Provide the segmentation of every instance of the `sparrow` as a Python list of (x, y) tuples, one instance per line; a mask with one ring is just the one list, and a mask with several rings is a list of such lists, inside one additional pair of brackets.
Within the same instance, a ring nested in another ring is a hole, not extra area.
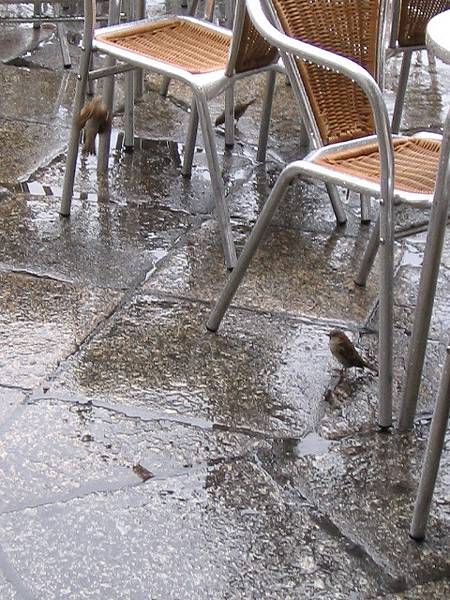
[[(236, 103), (234, 110), (234, 118), (236, 122), (241, 118), (249, 106), (253, 104), (256, 100), (256, 97), (248, 102), (240, 102)], [(225, 113), (224, 111), (215, 119), (215, 127), (225, 123)]]
[(378, 370), (372, 365), (362, 358), (350, 340), (342, 330), (334, 329), (329, 334), (330, 341), (329, 344), (330, 350), (333, 355), (345, 369), (353, 367), (362, 368), (366, 368), (378, 374)]
[(98, 133), (105, 133), (111, 125), (112, 119), (111, 114), (107, 112), (107, 108), (100, 96), (96, 96), (83, 107), (77, 118), (77, 124), (80, 130), (84, 128), (84, 137), (83, 152), (90, 154), (95, 155), (95, 139)]

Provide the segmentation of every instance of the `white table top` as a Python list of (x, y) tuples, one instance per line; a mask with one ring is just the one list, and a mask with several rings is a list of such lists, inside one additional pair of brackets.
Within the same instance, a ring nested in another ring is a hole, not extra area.
[(450, 9), (437, 15), (430, 20), (427, 26), (426, 33), (426, 43), (427, 47), (432, 53), (443, 61), (450, 64)]

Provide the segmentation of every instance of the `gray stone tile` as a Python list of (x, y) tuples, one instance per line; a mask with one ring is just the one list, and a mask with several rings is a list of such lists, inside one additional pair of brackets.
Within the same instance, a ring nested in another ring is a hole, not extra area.
[(448, 577), (450, 573), (449, 551), (450, 547), (450, 512), (448, 508), (448, 481), (450, 464), (448, 451), (444, 453), (425, 543), (419, 544), (412, 540), (408, 534), (412, 512), (424, 451), (428, 428), (422, 425), (414, 434), (405, 435), (393, 434), (370, 434), (358, 437), (351, 437), (332, 444), (327, 452), (302, 456), (294, 453), (268, 457), (263, 464), (271, 473), (273, 468), (276, 476), (281, 477), (283, 470), (290, 485), (307, 499), (320, 507), (344, 535), (369, 554), (380, 567), (398, 583), (400, 589)]
[[(13, 59), (32, 50), (40, 44), (53, 36), (56, 28), (54, 24), (45, 24), (40, 29), (34, 30), (31, 24), (7, 24), (2, 23), (2, 35), (0, 39), (0, 61), (5, 62)], [(12, 9), (18, 6), (9, 4), (8, 6), (2, 5), (1, 12), (1, 16), (12, 16)], [(24, 14), (29, 15), (30, 11), (29, 6), (22, 5), (19, 10)]]
[(300, 499), (282, 500), (278, 487), (259, 467), (245, 460), (219, 465), (186, 476), (148, 481), (139, 487), (105, 495), (97, 494), (63, 504), (59, 503), (0, 516), (0, 524), (5, 554), (34, 595), (45, 600), (75, 596), (81, 599), (155, 599), (219, 598), (236, 599), (257, 597), (278, 600), (309, 598), (313, 600), (360, 598), (369, 597), (362, 590), (382, 591), (389, 589), (380, 570), (371, 567), (369, 559), (356, 556), (333, 529), (332, 535), (322, 524), (320, 515)]
[(0, 166), (0, 183), (8, 185), (16, 184), (18, 180), (24, 180), (41, 165), (45, 164), (61, 152), (68, 138), (68, 131), (60, 128), (51, 129), (46, 125), (14, 120), (0, 119), (0, 138), (2, 142), (2, 160)]
[(0, 595), (3, 600), (19, 600), (19, 596), (17, 592), (12, 585), (0, 571)]
[(225, 430), (215, 429), (209, 423), (198, 420), (181, 419), (177, 422), (176, 416), (168, 412), (142, 409), (137, 411), (125, 406), (96, 405), (91, 402), (76, 402), (66, 398), (53, 399), (42, 392), (32, 398), (2, 431), (0, 442), (0, 469), (3, 479), (0, 494), (0, 513), (14, 512), (59, 501), (64, 502), (93, 493), (103, 493), (129, 486), (136, 486), (148, 477), (163, 479), (182, 476), (214, 464), (233, 460), (254, 453), (256, 448), (269, 445), (263, 439)]
[(8, 426), (9, 421), (13, 416), (16, 410), (19, 405), (25, 398), (25, 393), (19, 390), (2, 387), (0, 385), (0, 428), (1, 430), (4, 426)]
[(121, 298), (118, 292), (95, 289), (84, 288), (59, 281), (21, 274), (0, 274), (0, 322), (1, 326), (0, 363), (0, 384), (28, 388), (34, 387), (37, 383), (50, 374), (61, 360), (71, 354), (99, 322), (107, 316)]
[(417, 586), (403, 593), (395, 594), (386, 596), (386, 599), (391, 600), (422, 600), (424, 599), (437, 600), (446, 598), (450, 596), (450, 579), (441, 579), (440, 581), (427, 583), (423, 585)]
[(4, 269), (24, 270), (76, 282), (88, 283), (97, 286), (120, 289), (132, 287), (165, 256), (190, 226), (193, 220), (185, 213), (152, 208), (147, 204), (125, 201), (119, 203), (99, 201), (95, 196), (74, 200), (70, 220), (59, 217), (60, 199), (52, 196), (35, 196), (26, 194), (12, 196), (0, 203), (0, 219), (4, 225), (0, 232), (0, 267)]
[[(80, 153), (74, 187), (75, 193), (96, 194), (103, 199), (122, 204), (132, 201), (141, 204), (187, 211), (193, 214), (208, 215), (214, 212), (215, 206), (204, 150), (199, 147), (195, 157), (195, 166), (191, 179), (181, 177), (182, 145), (173, 141), (144, 139), (138, 142), (134, 152), (130, 153), (123, 152), (120, 132), (115, 128), (112, 133), (112, 148), (119, 146), (119, 150), (110, 153), (108, 181), (98, 181), (96, 173), (97, 165), (96, 157), (87, 157)], [(48, 186), (54, 195), (61, 196), (65, 167), (65, 156), (61, 155), (47, 166), (37, 171), (30, 180), (30, 186)], [(236, 169), (236, 173), (225, 185), (227, 194), (239, 180), (249, 177), (251, 167), (250, 162), (242, 157), (233, 155), (223, 158), (228, 161), (228, 169)]]
[(75, 87), (75, 76), (70, 70), (57, 73), (44, 69), (35, 69), (19, 68), (10, 66), (0, 69), (0, 77), (2, 81), (2, 94), (0, 100), (0, 118), (23, 119), (49, 124), (53, 130), (58, 126), (70, 125), (70, 119)]
[[(240, 307), (363, 324), (370, 314), (376, 299), (377, 291), (376, 268), (365, 289), (356, 287), (353, 282), (364, 248), (364, 240), (341, 237), (339, 233), (323, 234), (272, 228), (258, 250), (232, 303)], [(198, 298), (208, 302), (216, 299), (224, 284), (226, 275), (222, 265), (221, 249), (214, 223), (209, 222), (187, 239), (187, 244), (168, 259), (164, 264), (147, 282), (146, 289), (191, 298)], [(248, 230), (244, 229), (235, 233), (235, 241), (242, 246)]]
[(57, 376), (51, 388), (66, 394), (77, 394), (90, 399), (129, 404), (199, 417), (219, 425), (297, 436), (315, 428), (325, 407), (321, 401), (330, 378), (327, 328), (247, 311), (232, 311), (219, 334), (212, 334), (205, 329), (207, 309), (203, 304), (141, 295), (116, 315), (107, 328), (93, 339)]

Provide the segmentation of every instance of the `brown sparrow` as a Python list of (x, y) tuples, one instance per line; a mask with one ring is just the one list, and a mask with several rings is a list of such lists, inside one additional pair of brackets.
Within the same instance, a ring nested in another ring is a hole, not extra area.
[[(241, 118), (249, 106), (253, 104), (256, 100), (255, 98), (247, 102), (240, 102), (236, 103), (234, 110), (234, 118), (236, 122)], [(224, 111), (215, 119), (215, 126), (218, 126), (225, 123), (225, 113)]]
[(77, 124), (80, 130), (84, 128), (84, 140), (83, 151), (86, 153), (95, 155), (95, 139), (98, 133), (105, 133), (111, 125), (112, 119), (111, 115), (109, 114), (101, 96), (96, 96), (82, 108), (77, 118)]
[(343, 331), (336, 329), (330, 332), (329, 335), (330, 340), (329, 345), (332, 354), (340, 363), (346, 369), (351, 367), (366, 368), (378, 374), (378, 370), (372, 365), (362, 358), (350, 340)]

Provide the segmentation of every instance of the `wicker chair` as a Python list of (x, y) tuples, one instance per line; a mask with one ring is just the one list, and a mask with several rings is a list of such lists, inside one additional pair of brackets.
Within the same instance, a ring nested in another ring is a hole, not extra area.
[(417, 50), (425, 49), (425, 32), (427, 24), (432, 17), (450, 7), (448, 0), (392, 0), (392, 24), (389, 45), (390, 54), (403, 53), (402, 62), (392, 121), (392, 131), (398, 134), (400, 127), (404, 102), (411, 62), (412, 53)]
[[(309, 132), (316, 148), (303, 159), (290, 164), (283, 170), (267, 200), (231, 275), (207, 322), (207, 329), (216, 331), (264, 234), (279, 203), (292, 179), (299, 175), (337, 185), (377, 198), (380, 202), (380, 216), (377, 221), (356, 280), (357, 284), (364, 285), (381, 243), (379, 354), (379, 424), (387, 428), (392, 422), (393, 251), (394, 245), (394, 202), (403, 202), (419, 208), (429, 207), (432, 203), (441, 142), (434, 136), (392, 137), (382, 93), (376, 82), (377, 66), (381, 59), (381, 31), (383, 0), (316, 0), (313, 4), (308, 0), (275, 0), (264, 10), (260, 0), (247, 0), (247, 8), (254, 25), (267, 41), (279, 49), (289, 75), (293, 90), (299, 100)], [(273, 24), (264, 15), (269, 10)]]
[[(190, 175), (198, 122), (200, 120), (214, 195), (217, 216), (227, 267), (232, 268), (236, 262), (236, 256), (217, 153), (214, 133), (208, 107), (208, 100), (221, 93), (238, 79), (267, 70), (269, 82), (274, 80), (276, 72), (279, 68), (277, 50), (268, 45), (253, 27), (246, 13), (244, 0), (238, 1), (233, 32), (193, 18), (175, 16), (157, 20), (146, 20), (94, 30), (94, 19), (95, 2), (85, 0), (85, 22), (82, 55), (73, 111), (73, 119), (69, 146), (60, 215), (69, 216), (72, 196), (80, 134), (77, 118), (84, 103), (87, 81), (106, 76), (103, 95), (108, 111), (112, 112), (114, 74), (127, 71), (127, 95), (125, 145), (133, 146), (132, 109), (132, 69), (141, 68), (180, 80), (191, 87), (194, 100), (184, 158), (183, 175)], [(98, 158), (98, 171), (101, 175), (107, 171), (110, 131), (100, 136)], [(106, 67), (89, 72), (90, 56), (96, 49), (109, 56), (109, 63)], [(117, 22), (116, 5), (110, 1), (110, 23)], [(267, 141), (267, 132), (261, 131), (260, 139)], [(268, 119), (263, 119), (263, 123), (268, 123)]]

